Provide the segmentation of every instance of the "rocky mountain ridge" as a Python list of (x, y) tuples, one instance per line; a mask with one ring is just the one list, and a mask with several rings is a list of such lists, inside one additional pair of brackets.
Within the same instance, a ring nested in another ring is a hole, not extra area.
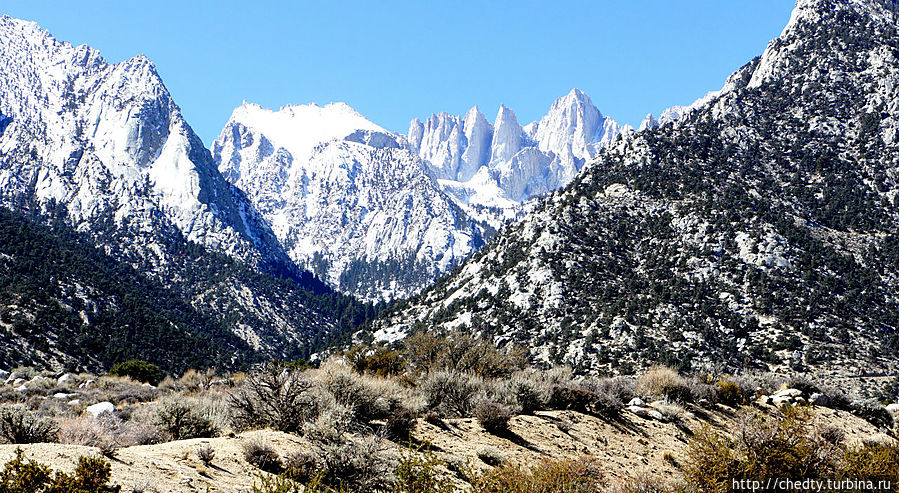
[(899, 336), (896, 320), (899, 295), (896, 291), (899, 175), (896, 148), (899, 137), (899, 52), (896, 2), (873, 0), (800, 0), (784, 32), (764, 52), (730, 77), (724, 87), (675, 123), (628, 135), (609, 146), (567, 187), (543, 201), (525, 220), (507, 229), (453, 273), (379, 323), (375, 338), (389, 341), (425, 327), (464, 328), (493, 337), (498, 344), (517, 343), (530, 348), (535, 359), (572, 365), (582, 372), (629, 372), (655, 362), (690, 367), (758, 368), (787, 371), (809, 369), (826, 376), (854, 377), (896, 371)]

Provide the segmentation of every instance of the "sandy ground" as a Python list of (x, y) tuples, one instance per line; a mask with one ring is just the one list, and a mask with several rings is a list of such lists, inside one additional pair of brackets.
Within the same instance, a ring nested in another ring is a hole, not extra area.
[[(420, 421), (413, 438), (418, 442), (428, 442), (437, 456), (451, 464), (466, 463), (475, 470), (488, 467), (477, 455), (488, 446), (497, 449), (511, 462), (526, 465), (535, 463), (544, 458), (596, 458), (612, 482), (637, 473), (646, 472), (663, 477), (677, 477), (686, 444), (691, 434), (705, 425), (723, 429), (737, 418), (736, 410), (720, 406), (712, 412), (688, 407), (679, 423), (664, 423), (625, 412), (620, 419), (612, 421), (569, 411), (540, 412), (532, 416), (516, 416), (511, 423), (511, 433), (501, 436), (486, 433), (474, 419), (448, 420), (443, 427)], [(243, 459), (243, 444), (251, 440), (266, 441), (283, 456), (294, 451), (308, 450), (309, 442), (302, 438), (279, 432), (264, 430), (211, 439), (196, 439), (120, 449), (111, 460), (113, 482), (122, 486), (123, 493), (140, 492), (250, 492), (260, 472)], [(54, 444), (30, 444), (22, 447), (28, 457), (67, 471), (72, 471), (79, 455), (99, 455), (99, 449), (88, 447)], [(823, 408), (814, 408), (816, 422), (840, 427), (852, 441), (885, 437), (874, 426), (846, 412)], [(205, 466), (195, 453), (202, 445), (214, 448), (215, 456), (210, 466)], [(1, 445), (0, 461), (7, 462), (14, 454), (16, 445)], [(386, 452), (397, 453), (402, 446), (385, 441)], [(446, 470), (459, 488), (465, 486), (456, 474)], [(767, 412), (777, 412), (769, 406), (757, 406)]]

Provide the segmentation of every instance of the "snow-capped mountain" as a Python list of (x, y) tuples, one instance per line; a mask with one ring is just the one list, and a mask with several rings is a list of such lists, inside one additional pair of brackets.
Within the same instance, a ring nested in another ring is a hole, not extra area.
[[(141, 55), (117, 64), (108, 64), (96, 50), (59, 41), (33, 23), (2, 16), (0, 24), (0, 204), (14, 210), (43, 210), (46, 217), (65, 216), (68, 223), (117, 260), (131, 265), (198, 309), (229, 321), (227, 328), (255, 349), (279, 357), (294, 355), (316, 332), (333, 330), (337, 322), (307, 303), (312, 295), (281, 286), (278, 291), (256, 274), (266, 272), (293, 279), (320, 294), (329, 289), (295, 267), (266, 222), (242, 192), (221, 176), (207, 149), (188, 125), (150, 60)], [(73, 279), (56, 279), (61, 287), (80, 283)], [(40, 327), (49, 335), (54, 327)]]
[(476, 106), (463, 117), (439, 113), (422, 122), (413, 120), (407, 137), (390, 132), (369, 121), (345, 104), (287, 106), (275, 112), (247, 103), (235, 110), (223, 131), (212, 145), (212, 154), (222, 174), (233, 184), (245, 191), (266, 219), (292, 259), (342, 291), (373, 300), (411, 295), (479, 248), (489, 236), (505, 222), (522, 216), (528, 200), (566, 185), (589, 159), (623, 132), (631, 131), (601, 114), (583, 92), (576, 89), (554, 103), (546, 117), (523, 128), (512, 110), (502, 105), (492, 125)]
[(187, 239), (247, 260), (283, 255), (264, 223), (243, 195), (220, 176), (201, 142), (186, 123), (149, 59), (141, 55), (118, 64), (108, 64), (95, 49), (57, 41), (35, 24), (3, 16), (0, 21), (0, 112), (6, 121), (0, 141), (0, 189), (5, 196), (32, 195), (40, 202), (53, 201), (63, 204), (74, 221), (87, 229), (92, 221), (108, 213), (119, 224), (126, 220), (136, 231), (151, 231), (159, 221), (178, 229)]
[(513, 111), (502, 105), (493, 123), (489, 123), (477, 107), (473, 107), (464, 117), (444, 113), (434, 114), (423, 122), (415, 118), (410, 124), (408, 139), (413, 149), (430, 165), (443, 188), (472, 216), (487, 219), (505, 219), (515, 217), (522, 209), (523, 203), (534, 197), (550, 192), (570, 182), (587, 161), (594, 158), (602, 147), (614, 141), (618, 135), (633, 130), (628, 126), (622, 126), (602, 114), (583, 91), (574, 88), (570, 93), (556, 100), (543, 118), (522, 128)]
[(275, 112), (249, 103), (237, 108), (212, 147), (212, 154), (225, 178), (245, 191), (272, 226), (274, 232), (293, 260), (340, 289), (370, 300), (410, 295), (428, 284), (434, 277), (464, 259), (482, 245), (489, 228), (470, 220), (439, 188), (415, 152), (411, 151), (402, 136), (384, 130), (341, 102), (320, 107), (316, 105), (287, 106)]

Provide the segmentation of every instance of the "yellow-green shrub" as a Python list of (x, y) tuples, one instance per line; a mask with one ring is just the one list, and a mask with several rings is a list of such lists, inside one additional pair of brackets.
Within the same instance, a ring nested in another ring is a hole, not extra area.
[(516, 465), (506, 465), (495, 468), (472, 479), (472, 493), (591, 493), (597, 491), (604, 484), (602, 475), (598, 467), (593, 461), (581, 459), (546, 460), (527, 469)]
[(778, 478), (880, 480), (887, 479), (899, 480), (899, 447), (893, 444), (869, 443), (859, 447), (850, 447), (840, 442), (839, 435), (822, 428), (816, 429), (811, 426), (811, 414), (808, 408), (787, 406), (780, 418), (767, 417), (757, 413), (744, 415), (738, 428), (729, 436), (707, 427), (696, 434), (687, 447), (684, 476), (688, 489), (703, 492), (724, 492), (732, 489), (732, 481), (741, 479), (762, 480)]
[(26, 461), (22, 449), (17, 449), (15, 458), (4, 465), (4, 469), (0, 474), (0, 493), (119, 493), (121, 486), (109, 485), (110, 473), (110, 464), (101, 458), (80, 457), (74, 473), (70, 475), (59, 471), (54, 472), (47, 466), (30, 459)]

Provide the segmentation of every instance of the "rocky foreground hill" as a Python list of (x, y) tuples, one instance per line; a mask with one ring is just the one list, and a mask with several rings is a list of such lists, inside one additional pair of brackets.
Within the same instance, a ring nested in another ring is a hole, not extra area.
[(419, 296), (400, 304), (392, 315), (379, 322), (373, 338), (387, 342), (419, 330), (460, 327), (486, 335), (499, 344), (521, 343), (540, 361), (569, 364), (583, 372), (626, 372), (659, 361), (685, 368), (759, 368), (846, 377), (896, 372), (899, 347), (899, 290), (899, 40), (896, 2), (877, 0), (800, 0), (782, 35), (727, 80), (725, 86), (675, 121), (616, 139), (569, 186), (547, 198), (524, 221), (506, 229), (464, 265)]

